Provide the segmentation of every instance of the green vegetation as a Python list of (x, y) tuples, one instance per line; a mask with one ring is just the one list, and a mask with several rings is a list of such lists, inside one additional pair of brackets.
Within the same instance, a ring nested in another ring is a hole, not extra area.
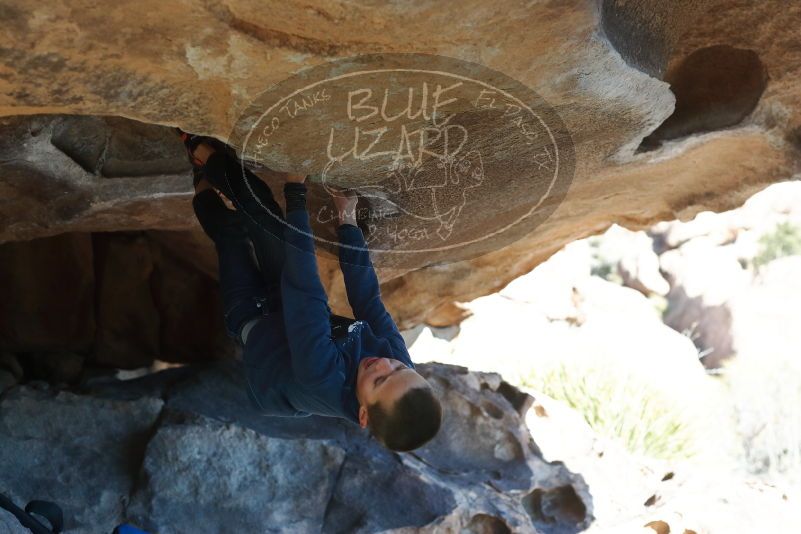
[(633, 453), (663, 459), (687, 458), (693, 455), (695, 450), (692, 435), (684, 417), (671, 401), (645, 383), (621, 373), (620, 369), (581, 366), (559, 363), (547, 369), (532, 373), (521, 381), (524, 385), (567, 404), (580, 413), (591, 427), (601, 435), (619, 440)]
[(776, 259), (787, 256), (794, 255), (801, 255), (801, 228), (788, 222), (783, 222), (778, 224), (773, 231), (765, 234), (759, 239), (760, 250), (753, 262), (755, 267), (758, 268)]
[(591, 274), (602, 278), (618, 285), (622, 285), (623, 281), (618, 272), (617, 264), (621, 259), (604, 256), (601, 250), (602, 236), (593, 236), (587, 239), (592, 251), (592, 257)]

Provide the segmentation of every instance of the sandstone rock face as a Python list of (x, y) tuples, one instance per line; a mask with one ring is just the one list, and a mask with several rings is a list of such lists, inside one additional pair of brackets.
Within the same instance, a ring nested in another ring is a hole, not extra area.
[[(4, 241), (29, 239), (73, 231), (135, 230), (158, 227), (185, 227), (193, 214), (188, 200), (191, 183), (183, 149), (169, 129), (122, 119), (85, 117), (36, 116), (17, 118), (4, 117), (1, 122), (0, 157), (3, 161), (1, 228)], [(181, 157), (185, 162), (178, 165)]]
[(412, 454), (391, 454), (354, 425), (330, 418), (293, 419), (261, 417), (248, 403), (240, 369), (231, 363), (204, 370), (174, 369), (129, 382), (95, 382), (79, 395), (35, 390), (25, 386), (15, 387), (0, 400), (0, 483), (17, 503), (40, 497), (55, 501), (65, 507), (67, 532), (102, 532), (127, 519), (153, 532), (217, 532), (235, 530), (366, 532), (411, 528), (423, 532), (450, 530), (550, 533), (578, 532), (592, 521), (592, 501), (580, 475), (544, 460), (511, 399), (520, 394), (495, 374), (472, 373), (461, 367), (425, 364), (419, 368), (443, 397), (446, 426), (436, 439)]
[[(227, 140), (241, 114), (261, 92), (306, 67), (366, 53), (420, 52), (476, 62), (509, 76), (535, 91), (557, 112), (574, 143), (576, 168), (569, 194), (547, 221), (513, 243), (491, 242), (484, 256), (468, 259), (422, 257), (413, 265), (381, 270), (389, 305), (402, 326), (413, 326), (440, 305), (489, 293), (536, 265), (569, 241), (602, 231), (614, 221), (636, 230), (661, 219), (686, 218), (703, 209), (722, 210), (732, 207), (757, 189), (796, 173), (801, 101), (798, 78), (801, 56), (794, 42), (801, 13), (798, 7), (776, 0), (752, 4), (718, 0), (657, 5), (646, 0), (520, 4), (504, 1), (491, 10), (481, 1), (460, 5), (458, 17), (446, 4), (367, 5), (326, 1), (312, 8), (288, 4), (266, 12), (261, 5), (235, 0), (217, 6), (195, 3), (179, 7), (157, 2), (75, 9), (59, 0), (32, 7), (24, 2), (6, 2), (0, 15), (7, 30), (0, 39), (3, 130), (0, 152), (0, 240), (28, 239), (70, 231), (102, 231), (144, 229), (187, 229), (194, 226), (189, 205), (190, 186), (178, 145), (154, 125), (174, 125)], [(465, 204), (462, 216), (477, 228), (509, 215), (508, 200), (526, 196), (528, 175), (523, 171), (495, 180), (492, 191)], [(513, 156), (515, 139), (488, 136), (488, 151)], [(274, 154), (275, 169), (285, 171), (304, 162)], [(293, 153), (304, 153), (303, 137), (292, 146)]]

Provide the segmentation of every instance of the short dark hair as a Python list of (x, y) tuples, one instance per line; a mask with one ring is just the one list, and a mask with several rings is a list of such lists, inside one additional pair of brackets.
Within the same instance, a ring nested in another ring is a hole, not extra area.
[(373, 436), (391, 450), (404, 452), (418, 448), (433, 438), (440, 429), (442, 415), (441, 404), (430, 387), (415, 387), (406, 392), (394, 405), (388, 412), (378, 402), (367, 407), (370, 431)]

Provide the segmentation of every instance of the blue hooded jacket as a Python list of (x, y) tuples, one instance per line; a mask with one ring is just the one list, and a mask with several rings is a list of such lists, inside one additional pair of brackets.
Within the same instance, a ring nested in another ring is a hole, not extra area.
[(356, 318), (344, 336), (334, 339), (331, 332), (331, 313), (324, 288), (319, 277), (308, 213), (304, 207), (291, 206), (288, 200), (284, 232), (285, 258), (281, 283), (283, 314), (271, 313), (263, 317), (251, 330), (243, 354), (250, 398), (266, 416), (306, 416), (314, 414), (344, 418), (358, 424), (358, 403), (355, 390), (358, 366), (362, 358), (376, 356), (396, 359), (410, 367), (414, 367), (404, 341), (394, 321), (383, 305), (378, 282), (361, 229), (351, 224), (343, 224), (337, 227), (340, 267), (343, 273), (348, 301)]

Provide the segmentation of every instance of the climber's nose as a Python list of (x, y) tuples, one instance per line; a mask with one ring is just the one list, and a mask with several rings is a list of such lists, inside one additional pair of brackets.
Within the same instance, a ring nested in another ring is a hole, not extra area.
[(391, 370), (390, 360), (387, 358), (380, 358), (376, 363), (377, 370), (384, 372)]

